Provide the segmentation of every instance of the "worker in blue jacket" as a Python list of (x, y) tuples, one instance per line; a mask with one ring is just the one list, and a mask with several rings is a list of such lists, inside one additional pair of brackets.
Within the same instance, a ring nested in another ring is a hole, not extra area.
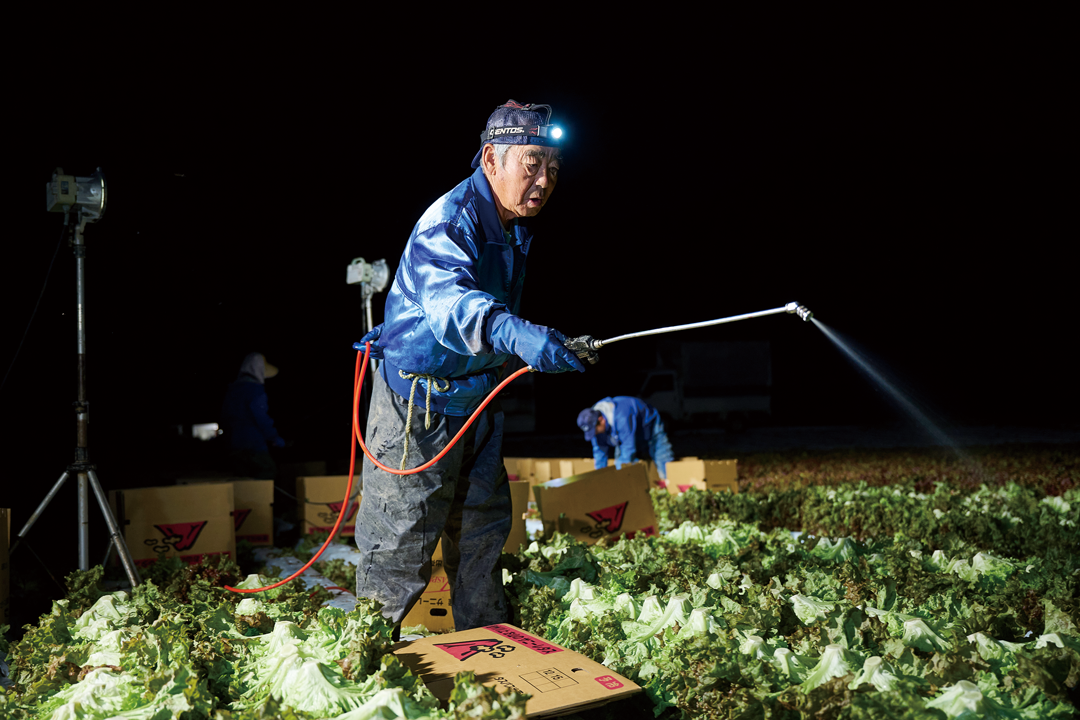
[(270, 454), (269, 446), (284, 447), (285, 443), (277, 431), (269, 414), (265, 380), (278, 375), (278, 369), (267, 362), (261, 353), (249, 353), (242, 362), (236, 380), (229, 385), (221, 410), (219, 423), (230, 450), (229, 454), (231, 469), (237, 476), (261, 479), (274, 479), (276, 474), (276, 463)]
[[(565, 336), (552, 328), (533, 324), (518, 316), (527, 259), (533, 240), (533, 220), (552, 196), (562, 161), (557, 130), (550, 122), (551, 108), (546, 105), (524, 105), (511, 100), (489, 115), (473, 165), (474, 173), (428, 207), (412, 230), (387, 297), (384, 321), (362, 339), (382, 361), (374, 378), (365, 442), (378, 461), (391, 468), (412, 469), (432, 459), (444, 449), (502, 377), (502, 367), (514, 355), (539, 372), (584, 371), (581, 361), (564, 346)], [(432, 555), (441, 537), (456, 630), (509, 621), (499, 558), (511, 527), (511, 499), (502, 454), (503, 414), (494, 402), (486, 407), (451, 450), (430, 469), (411, 475), (391, 474), (364, 459), (362, 500), (355, 524), (355, 541), (363, 559), (357, 570), (357, 595), (381, 601), (384, 615), (398, 625), (420, 598), (430, 578)]]
[(578, 426), (584, 431), (586, 441), (591, 441), (596, 469), (608, 466), (609, 449), (615, 448), (615, 464), (617, 468), (636, 461), (645, 454), (655, 462), (660, 478), (666, 480), (666, 464), (675, 460), (658, 410), (638, 398), (626, 396), (616, 396), (603, 398), (593, 406), (580, 412), (577, 421)]

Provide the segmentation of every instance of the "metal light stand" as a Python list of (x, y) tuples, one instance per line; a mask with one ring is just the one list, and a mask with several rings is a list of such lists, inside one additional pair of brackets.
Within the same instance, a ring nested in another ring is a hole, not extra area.
[(74, 461), (66, 469), (19, 533), (12, 552), (71, 475), (77, 476), (78, 496), (79, 569), (89, 570), (89, 490), (91, 486), (109, 529), (110, 541), (115, 547), (132, 587), (140, 583), (139, 575), (118, 525), (110, 509), (97, 475), (95, 466), (89, 461), (88, 446), (88, 402), (86, 398), (86, 373), (85, 290), (84, 275), (85, 247), (82, 235), (86, 224), (100, 219), (105, 207), (105, 184), (99, 167), (91, 178), (66, 176), (60, 168), (47, 186), (47, 210), (55, 211), (62, 207), (67, 225), (70, 210), (77, 206), (77, 224), (75, 228), (73, 245), (76, 260), (77, 322), (77, 367), (78, 377), (77, 400), (74, 404), (77, 420), (77, 442)]

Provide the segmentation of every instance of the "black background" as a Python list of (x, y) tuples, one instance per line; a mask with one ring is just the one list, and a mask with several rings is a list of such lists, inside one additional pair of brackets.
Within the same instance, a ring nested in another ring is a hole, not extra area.
[[(946, 423), (1076, 425), (1075, 325), (1068, 291), (1075, 289), (1075, 197), (1065, 189), (1064, 98), (1040, 69), (1056, 65), (1052, 47), (922, 38), (881, 48), (820, 45), (792, 51), (653, 53), (625, 48), (558, 64), (523, 61), (509, 79), (429, 50), (422, 68), (333, 57), (301, 62), (294, 55), (267, 53), (255, 65), (225, 57), (206, 70), (176, 62), (149, 74), (132, 59), (109, 66), (111, 83), (38, 122), (36, 152), (17, 190), (27, 229), (5, 245), (1, 369), (6, 373), (30, 319), (61, 233), (62, 217), (40, 209), (42, 188), (56, 168), (84, 177), (100, 165), (109, 183), (106, 214), (86, 229), (87, 342), (90, 454), (107, 489), (147, 485), (212, 460), (176, 428), (212, 421), (245, 353), (260, 350), (282, 373), (267, 383), (272, 417), (289, 444), (279, 460), (328, 460), (334, 468), (347, 459), (354, 342), (361, 337), (361, 290), (344, 282), (352, 258), (387, 259), (393, 271), (415, 220), (431, 202), (466, 177), (487, 114), (507, 100), (550, 103), (568, 136), (563, 173), (530, 251), (522, 316), (566, 333), (602, 337), (768, 309), (796, 300), (855, 343), (935, 417)], [(75, 444), (76, 349), (74, 257), (67, 244), (60, 248), (37, 313), (0, 395), (7, 452), (3, 494), (17, 531), (72, 458)], [(911, 422), (810, 323), (783, 314), (684, 334), (682, 340), (768, 339), (773, 351), (773, 424), (804, 425)], [(656, 356), (652, 339), (613, 344), (586, 373), (536, 377), (538, 435), (572, 433), (577, 410), (608, 394), (634, 394)], [(73, 481), (33, 534), (71, 535), (54, 562), (75, 566)], [(94, 543), (104, 541), (104, 527), (91, 509)]]

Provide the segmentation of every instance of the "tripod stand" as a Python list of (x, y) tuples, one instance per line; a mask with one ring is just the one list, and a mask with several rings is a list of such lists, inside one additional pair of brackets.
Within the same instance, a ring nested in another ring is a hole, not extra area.
[(85, 246), (82, 235), (86, 224), (100, 219), (105, 205), (105, 183), (99, 167), (91, 178), (65, 176), (60, 168), (47, 186), (47, 210), (64, 209), (64, 226), (68, 225), (71, 210), (77, 207), (77, 223), (75, 227), (73, 244), (76, 261), (78, 395), (74, 406), (77, 418), (77, 443), (74, 462), (69, 465), (24, 526), (11, 550), (12, 554), (36, 521), (70, 476), (77, 476), (78, 496), (79, 569), (89, 570), (89, 488), (92, 488), (109, 530), (110, 541), (115, 547), (132, 587), (139, 585), (140, 577), (101, 487), (94, 465), (89, 461), (88, 446), (88, 403), (86, 399), (84, 262), (85, 258)]

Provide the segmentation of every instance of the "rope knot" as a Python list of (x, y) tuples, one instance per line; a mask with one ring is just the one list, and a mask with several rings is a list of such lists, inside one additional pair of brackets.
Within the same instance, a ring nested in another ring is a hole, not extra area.
[(433, 385), (438, 392), (447, 392), (451, 386), (449, 380), (424, 373), (410, 373), (402, 370), (398, 370), (399, 377), (406, 380), (412, 380), (408, 405), (405, 437), (403, 454), (399, 470), (405, 470), (414, 405), (415, 392), (417, 383), (422, 379), (427, 381), (425, 419), (425, 429), (430, 429), (430, 416), (431, 394)]

